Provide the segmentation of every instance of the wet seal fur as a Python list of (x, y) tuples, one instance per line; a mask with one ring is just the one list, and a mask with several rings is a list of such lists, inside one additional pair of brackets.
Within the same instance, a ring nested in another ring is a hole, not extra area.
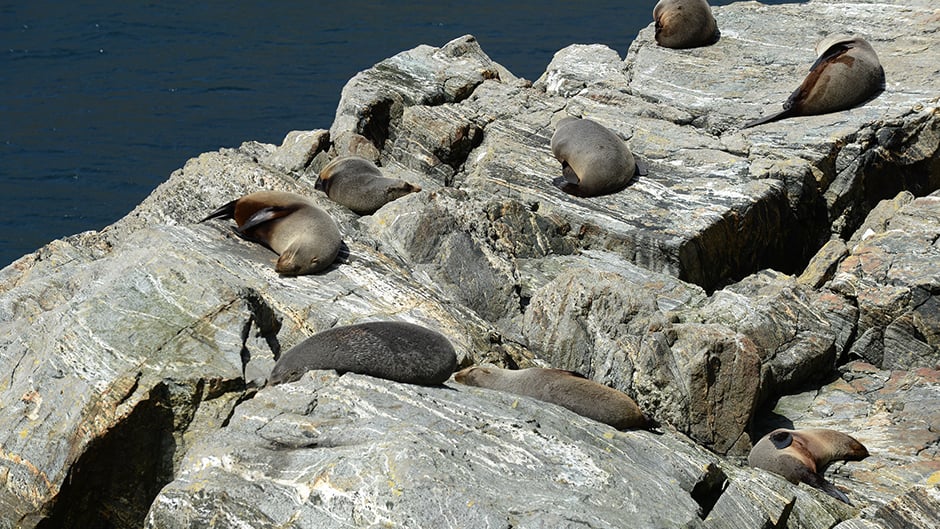
[(645, 427), (648, 422), (634, 400), (624, 393), (593, 381), (571, 371), (546, 368), (530, 368), (518, 370), (503, 369), (492, 366), (474, 366), (459, 371), (454, 375), (455, 381), (462, 384), (487, 388), (529, 397), (562, 406), (578, 414), (609, 425), (620, 430)]
[(439, 385), (446, 381), (457, 367), (456, 353), (448, 339), (436, 331), (408, 322), (382, 321), (335, 327), (308, 338), (281, 355), (275, 364), (268, 381), (271, 385), (295, 381), (309, 370), (335, 370), (340, 374), (351, 372), (399, 382), (421, 385)]
[(815, 429), (793, 430), (779, 428), (762, 437), (750, 451), (748, 462), (751, 467), (764, 469), (782, 476), (794, 484), (801, 482), (822, 490), (828, 494), (846, 503), (851, 504), (847, 496), (823, 477), (824, 469), (833, 461), (839, 460), (850, 461), (860, 461), (869, 455), (867, 450), (860, 442), (848, 435), (831, 429)]
[(625, 188), (636, 175), (646, 175), (646, 168), (637, 161), (622, 139), (609, 129), (592, 120), (573, 117), (565, 117), (556, 124), (556, 129), (551, 139), (551, 147), (553, 154), (562, 164), (562, 176), (552, 182), (566, 193), (581, 197), (590, 197), (614, 193)]
[(341, 236), (336, 224), (327, 213), (302, 196), (292, 193), (277, 191), (263, 191), (249, 194), (225, 204), (205, 217), (201, 222), (217, 218), (234, 219), (237, 225), (236, 233), (246, 239), (263, 244), (280, 255), (274, 269), (279, 273), (290, 276), (315, 273), (328, 267), (334, 262), (342, 246)]
[(330, 199), (348, 208), (359, 215), (370, 215), (387, 203), (408, 194), (421, 191), (421, 187), (399, 179), (384, 177), (378, 167), (368, 159), (358, 156), (345, 156), (333, 160), (321, 170), (315, 188), (326, 193)]
[(682, 49), (712, 45), (720, 39), (720, 32), (710, 7), (706, 0), (660, 0), (653, 9), (653, 17), (655, 24), (655, 41), (662, 47)]
[(783, 111), (745, 123), (741, 128), (747, 128), (790, 117), (824, 114), (849, 109), (873, 99), (885, 89), (885, 74), (874, 49), (864, 38), (843, 35), (833, 35), (823, 39), (816, 45), (817, 59), (811, 67), (808, 75), (783, 105)]

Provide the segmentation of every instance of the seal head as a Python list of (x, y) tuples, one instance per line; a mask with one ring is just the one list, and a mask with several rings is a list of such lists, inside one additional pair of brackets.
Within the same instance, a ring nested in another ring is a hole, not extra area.
[(716, 21), (706, 0), (660, 0), (654, 8), (653, 15), (655, 26), (655, 40), (660, 46), (670, 48), (689, 48), (705, 46), (713, 44), (719, 40), (720, 34)]
[(517, 370), (502, 369), (494, 366), (473, 366), (460, 371), (454, 375), (455, 381), (462, 384), (486, 388), (529, 397), (562, 406), (578, 414), (609, 425), (620, 430), (645, 427), (647, 423), (643, 414), (633, 399), (626, 394), (588, 379), (574, 372), (556, 369), (532, 368)]
[(243, 196), (222, 206), (205, 217), (201, 222), (217, 218), (234, 219), (237, 226), (236, 233), (245, 239), (261, 243), (280, 255), (274, 269), (279, 273), (288, 276), (314, 273), (323, 270), (332, 264), (338, 255), (341, 245), (341, 236), (335, 223), (327, 213), (302, 196), (292, 193), (277, 191), (262, 191)]
[(425, 327), (407, 322), (383, 321), (335, 327), (312, 336), (290, 349), (277, 360), (269, 378), (269, 383), (277, 384), (295, 381), (309, 370), (335, 370), (340, 374), (352, 372), (399, 382), (422, 385), (439, 385), (449, 378), (457, 366), (456, 354), (449, 340), (441, 334)]
[(368, 159), (357, 156), (346, 156), (335, 159), (321, 170), (315, 188), (324, 192), (331, 199), (360, 215), (370, 215), (387, 203), (408, 194), (421, 191), (421, 187), (399, 179), (384, 177), (378, 167)]
[(778, 474), (794, 484), (801, 482), (822, 490), (828, 494), (846, 503), (852, 504), (846, 495), (822, 477), (826, 467), (833, 461), (839, 460), (850, 461), (860, 461), (869, 455), (867, 449), (853, 437), (840, 432), (828, 429), (811, 429), (799, 430), (777, 429), (762, 437), (753, 447), (747, 460), (751, 467), (763, 469)]

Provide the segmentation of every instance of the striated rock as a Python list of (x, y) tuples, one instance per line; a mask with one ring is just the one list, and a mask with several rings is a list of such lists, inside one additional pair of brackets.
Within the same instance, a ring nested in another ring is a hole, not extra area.
[(940, 269), (937, 265), (940, 261), (940, 193), (915, 199), (906, 193), (878, 208), (863, 226), (861, 237), (853, 237), (849, 255), (840, 263), (837, 274), (825, 286), (856, 304), (859, 310), (857, 338), (848, 353), (886, 369), (906, 369), (920, 367), (940, 368)]
[[(330, 129), (290, 132), (281, 146), (253, 143), (195, 157), (128, 215), (102, 231), (57, 240), (0, 272), (0, 502), (0, 528), (71, 527), (316, 526), (461, 526), (714, 527), (878, 527), (931, 519), (936, 485), (937, 240), (940, 165), (935, 57), (929, 52), (940, 23), (930, 3), (820, 0), (775, 6), (741, 2), (714, 9), (723, 39), (706, 49), (668, 50), (652, 43), (652, 28), (643, 29), (625, 57), (601, 45), (566, 47), (535, 83), (519, 79), (488, 58), (472, 36), (397, 54), (349, 80)], [(412, 321), (439, 331), (454, 344), (461, 366), (487, 361), (506, 367), (538, 365), (572, 369), (629, 394), (658, 422), (661, 432), (617, 432), (550, 404), (476, 389), (420, 388), (353, 375), (313, 374), (296, 383), (262, 387), (280, 353), (320, 330), (368, 320)], [(336, 264), (320, 275), (286, 279), (273, 273), (274, 253), (199, 220), (218, 205), (262, 188), (303, 193), (335, 219), (346, 247)], [(813, 36), (863, 30), (885, 63), (889, 88), (874, 101), (846, 112), (787, 120), (738, 132), (739, 124), (787, 95), (812, 59)], [(863, 463), (831, 468), (862, 512), (847, 511), (824, 494), (739, 465), (735, 460), (762, 431), (753, 426), (761, 405), (773, 403), (782, 426), (828, 427), (855, 434), (874, 454)], [(548, 147), (554, 124), (565, 115), (589, 117), (616, 132), (650, 169), (622, 192), (589, 200), (565, 195), (551, 184), (559, 169)], [(380, 164), (383, 172), (424, 188), (360, 218), (313, 189), (314, 176), (331, 158), (357, 153)], [(842, 377), (824, 386), (848, 357), (869, 360), (840, 368)]]
[(697, 527), (699, 506), (689, 493), (707, 477), (705, 470), (716, 464), (715, 458), (686, 441), (642, 431), (622, 432), (551, 405), (523, 397), (455, 385), (444, 388), (417, 387), (360, 376), (312, 372), (296, 383), (267, 388), (239, 407), (226, 429), (188, 451), (177, 479), (161, 493), (148, 516), (146, 527), (191, 527), (209, 519), (226, 519), (226, 525), (332, 527), (339, 524), (432, 527), (538, 526), (647, 527)]

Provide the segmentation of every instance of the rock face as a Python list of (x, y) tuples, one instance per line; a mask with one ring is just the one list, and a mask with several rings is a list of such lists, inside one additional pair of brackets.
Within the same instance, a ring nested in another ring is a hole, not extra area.
[[(898, 527), (935, 525), (939, 510), (936, 409), (940, 409), (940, 191), (940, 78), (932, 49), (940, 19), (928, 1), (849, 3), (829, 0), (776, 6), (742, 3), (714, 9), (723, 38), (714, 46), (689, 50), (662, 49), (652, 42), (652, 27), (642, 30), (624, 58), (600, 44), (562, 49), (535, 83), (513, 77), (466, 35), (439, 48), (420, 46), (384, 61), (349, 80), (330, 130), (292, 131), (281, 146), (250, 143), (193, 158), (124, 219), (104, 229), (55, 241), (0, 272), (0, 485), (0, 527), (478, 527)], [(453, 343), (461, 367), (488, 361), (504, 367), (549, 366), (573, 370), (632, 395), (658, 431), (619, 432), (547, 403), (454, 384), (428, 388), (318, 370), (291, 384), (263, 386), (279, 354), (320, 330), (369, 320), (408, 320), (439, 331)], [(275, 254), (200, 219), (220, 204), (262, 188), (302, 193), (332, 215), (346, 246), (336, 264), (318, 275), (284, 278), (272, 271)], [(812, 64), (815, 39), (829, 32), (861, 32), (873, 44), (886, 69), (888, 89), (863, 107), (835, 114), (789, 119), (739, 132), (739, 125), (784, 100)], [(740, 463), (752, 442), (776, 425), (844, 430), (866, 444), (873, 457), (830, 470), (857, 508)], [(555, 122), (567, 115), (590, 117), (622, 136), (650, 170), (620, 193), (587, 199), (566, 195), (551, 184), (562, 170), (548, 148)], [(313, 189), (315, 176), (330, 158), (355, 153), (424, 188), (361, 218)]]

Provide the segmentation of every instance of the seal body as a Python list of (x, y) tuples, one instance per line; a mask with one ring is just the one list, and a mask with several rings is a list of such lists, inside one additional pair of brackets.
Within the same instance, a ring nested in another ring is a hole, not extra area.
[(638, 166), (634, 157), (623, 141), (612, 131), (592, 120), (572, 117), (565, 117), (558, 122), (551, 140), (551, 147), (553, 154), (562, 164), (562, 177), (556, 180), (555, 184), (564, 191), (577, 196), (586, 197), (602, 195), (616, 192), (626, 187), (635, 175), (642, 172)]
[(558, 369), (532, 368), (517, 370), (511, 370), (488, 366), (474, 366), (462, 370), (455, 374), (455, 379), (458, 383), (486, 388), (530, 397), (562, 406), (578, 414), (620, 429), (639, 428), (646, 426), (646, 420), (635, 401), (626, 394), (583, 377), (573, 372)]
[(867, 449), (853, 437), (835, 430), (823, 429), (790, 430), (781, 428), (773, 431), (761, 438), (750, 451), (748, 462), (751, 467), (764, 469), (782, 476), (793, 484), (804, 482), (842, 501), (851, 504), (846, 495), (824, 479), (822, 474), (830, 463), (837, 460), (860, 461), (869, 455)]
[(335, 159), (321, 170), (315, 188), (325, 192), (333, 200), (360, 215), (370, 215), (387, 203), (410, 193), (421, 191), (420, 186), (414, 185), (399, 179), (384, 177), (378, 167), (368, 159), (357, 156), (347, 156)]
[(716, 21), (706, 0), (660, 0), (654, 8), (653, 15), (655, 26), (655, 40), (661, 46), (669, 48), (688, 48), (704, 46), (715, 43), (721, 37)]
[(246, 239), (264, 244), (280, 255), (275, 267), (278, 273), (286, 275), (310, 274), (325, 269), (337, 258), (341, 245), (341, 235), (335, 223), (327, 213), (302, 196), (292, 193), (277, 191), (262, 191), (247, 195), (226, 204), (209, 214), (203, 221), (218, 218), (230, 218), (235, 220), (238, 234)]
[(439, 385), (449, 378), (457, 366), (456, 354), (449, 340), (439, 333), (419, 325), (404, 322), (382, 321), (336, 327), (312, 336), (290, 349), (277, 360), (269, 378), (269, 383), (278, 384), (297, 380), (308, 370), (331, 369), (341, 373), (352, 372), (399, 382), (422, 385)]
[(811, 67), (808, 75), (783, 105), (783, 110), (775, 114), (746, 123), (742, 128), (746, 128), (790, 117), (824, 114), (849, 109), (873, 98), (885, 88), (885, 74), (875, 51), (867, 41), (861, 38), (843, 35), (834, 35), (821, 40), (816, 47), (818, 58)]

